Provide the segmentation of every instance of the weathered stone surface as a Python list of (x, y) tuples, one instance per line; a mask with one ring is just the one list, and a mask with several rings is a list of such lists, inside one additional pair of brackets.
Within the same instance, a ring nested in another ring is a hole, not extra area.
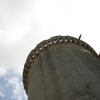
[(67, 45), (61, 44), (63, 45), (55, 46), (53, 47), (41, 55), (39, 57), (32, 66), (32, 67), (29, 79), (28, 88), (28, 100), (100, 100), (100, 60), (86, 50), (81, 47), (73, 45)]

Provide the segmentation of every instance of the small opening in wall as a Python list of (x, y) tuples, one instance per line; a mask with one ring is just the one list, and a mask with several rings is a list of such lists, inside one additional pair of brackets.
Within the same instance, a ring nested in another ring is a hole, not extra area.
[(60, 39), (59, 42), (62, 42), (62, 39)]
[(32, 58), (36, 57), (34, 56), (33, 54)]
[(38, 51), (37, 51), (34, 53), (38, 54)]
[(47, 44), (45, 44), (44, 47), (47, 47)]
[(84, 43), (82, 43), (82, 46), (84, 46)]
[(29, 62), (32, 62), (30, 59)]
[(54, 40), (54, 43), (57, 43), (57, 40)]
[(40, 47), (39, 49), (41, 52), (42, 48), (42, 47)]
[(51, 45), (53, 43), (51, 42), (47, 43)]
[(67, 42), (67, 39), (65, 39), (65, 42)]

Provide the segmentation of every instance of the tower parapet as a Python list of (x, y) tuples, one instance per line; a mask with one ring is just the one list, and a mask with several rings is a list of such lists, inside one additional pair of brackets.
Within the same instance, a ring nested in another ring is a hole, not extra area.
[[(71, 48), (73, 49), (72, 51), (74, 50), (73, 47), (76, 47), (75, 51), (78, 50), (77, 47), (82, 49), (87, 50), (85, 51), (89, 53), (87, 54), (93, 55), (95, 59), (100, 59), (100, 57), (96, 52), (90, 45), (83, 41), (74, 37), (70, 36), (55, 36), (47, 40), (45, 40), (38, 44), (35, 49), (31, 51), (27, 58), (26, 62), (24, 66), (23, 75), (23, 80), (24, 88), (26, 92), (26, 94), (28, 94), (29, 86), (29, 82), (31, 78), (30, 78), (32, 73), (33, 73), (34, 66), (36, 66), (36, 64), (35, 63), (39, 60), (37, 59), (42, 59), (43, 57), (46, 53), (46, 52), (50, 52), (51, 54), (51, 51), (55, 49), (56, 53), (57, 52), (59, 51), (56, 51), (56, 47), (57, 49), (59, 48), (63, 48), (62, 50), (64, 49), (64, 45), (66, 49), (66, 51), (64, 50), (66, 52), (67, 52), (67, 45), (71, 51)], [(75, 55), (76, 54), (73, 54), (73, 58)], [(67, 60), (67, 59), (64, 55), (65, 59)], [(64, 52), (62, 51), (63, 53), (62, 55), (64, 54)], [(55, 52), (54, 55), (56, 56)], [(79, 53), (81, 53), (80, 50)], [(61, 59), (65, 60), (63, 58)], [(41, 100), (43, 99), (38, 99)], [(70, 45), (71, 47), (69, 47)], [(63, 57), (63, 56), (60, 56), (62, 57)], [(80, 55), (79, 57), (81, 57)], [(49, 64), (48, 66), (50, 66)], [(65, 53), (66, 54), (68, 53)], [(52, 57), (51, 58), (52, 60)]]

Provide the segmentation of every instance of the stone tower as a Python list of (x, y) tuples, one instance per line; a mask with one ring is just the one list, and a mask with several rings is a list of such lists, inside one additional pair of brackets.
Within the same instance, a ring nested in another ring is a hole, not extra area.
[(28, 96), (28, 100), (100, 100), (100, 57), (90, 45), (79, 39), (69, 36), (55, 36), (38, 44), (34, 50), (32, 50), (27, 58), (24, 68), (23, 73), (23, 82), (25, 91)]

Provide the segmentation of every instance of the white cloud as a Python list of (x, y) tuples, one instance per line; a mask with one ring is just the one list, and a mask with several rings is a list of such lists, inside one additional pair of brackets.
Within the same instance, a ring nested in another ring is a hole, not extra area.
[(0, 68), (0, 77), (5, 75), (7, 72), (7, 70), (5, 68), (1, 67)]
[(0, 97), (4, 97), (4, 96), (3, 92), (2, 94), (0, 90)]
[(16, 41), (17, 41), (22, 38), (25, 32), (30, 29), (31, 11), (33, 7), (34, 3), (34, 1), (32, 0), (26, 1), (28, 0), (1, 0), (0, 3), (0, 14), (1, 12), (0, 17), (0, 39), (2, 43), (12, 43)]
[(12, 78), (8, 79), (8, 84), (9, 84), (13, 86), (13, 97), (12, 95), (11, 99), (22, 100), (22, 93), (21, 89), (22, 85), (21, 82), (19, 85), (19, 82), (18, 77), (10, 77)]
[[(20, 74), (18, 70), (17, 72), (17, 70), (12, 68), (8, 69), (2, 68), (0, 66), (0, 73), (1, 71), (0, 76), (0, 82), (1, 80), (0, 84), (1, 82), (0, 87), (0, 97), (5, 99), (6, 97), (6, 96), (12, 99), (13, 100), (24, 100), (22, 99), (26, 100), (27, 98), (23, 85), (22, 79), (21, 75), (22, 77), (22, 73)], [(7, 93), (11, 91), (12, 92), (8, 95)], [(9, 90), (10, 87), (10, 91)]]
[[(20, 74), (16, 71), (14, 69), (12, 74), (12, 70), (8, 70), (11, 71), (6, 74), (11, 76), (9, 77), (5, 76), (5, 80), (7, 83), (5, 87), (11, 86), (12, 88), (13, 95), (12, 93), (11, 95), (11, 99), (14, 100), (22, 100), (27, 98), (27, 97), (23, 88), (23, 84), (21, 80), (20, 79)], [(10, 75), (11, 74), (13, 75)]]
[[(99, 42), (99, 37), (100, 29), (99, 31), (100, 23), (100, 14), (98, 13), (100, 8), (100, 1), (98, 0), (94, 1), (86, 0), (82, 1), (78, 0), (74, 1), (75, 0), (49, 0), (51, 1), (44, 0), (40, 1), (42, 0), (20, 0), (14, 1), (10, 0), (6, 0), (1, 2), (1, 7), (5, 8), (3, 9), (5, 13), (2, 13), (2, 16), (1, 21), (4, 21), (0, 24), (6, 28), (1, 28), (1, 34), (0, 39), (2, 43), (10, 43), (14, 44), (17, 40), (18, 43), (20, 40), (23, 41), (23, 39), (26, 35), (26, 33), (31, 34), (29, 33), (33, 34), (32, 37), (32, 38), (28, 36), (27, 40), (30, 41), (30, 39), (33, 39), (32, 42), (39, 41), (40, 38), (38, 38), (39, 34), (41, 36), (41, 40), (45, 39), (47, 37), (57, 35), (71, 35), (76, 37), (80, 34), (83, 34), (84, 40), (89, 41), (89, 44), (93, 44), (94, 48), (98, 49), (98, 45), (95, 45), (93, 41), (94, 37), (96, 37), (95, 41)], [(27, 45), (28, 43), (27, 41), (27, 44), (23, 43), (23, 45)], [(91, 33), (91, 38), (89, 38), (89, 36)], [(36, 35), (36, 38), (34, 38), (34, 35)], [(99, 52), (100, 48), (98, 51)]]
[(4, 97), (5, 95), (4, 96), (5, 91), (0, 85), (0, 97)]

